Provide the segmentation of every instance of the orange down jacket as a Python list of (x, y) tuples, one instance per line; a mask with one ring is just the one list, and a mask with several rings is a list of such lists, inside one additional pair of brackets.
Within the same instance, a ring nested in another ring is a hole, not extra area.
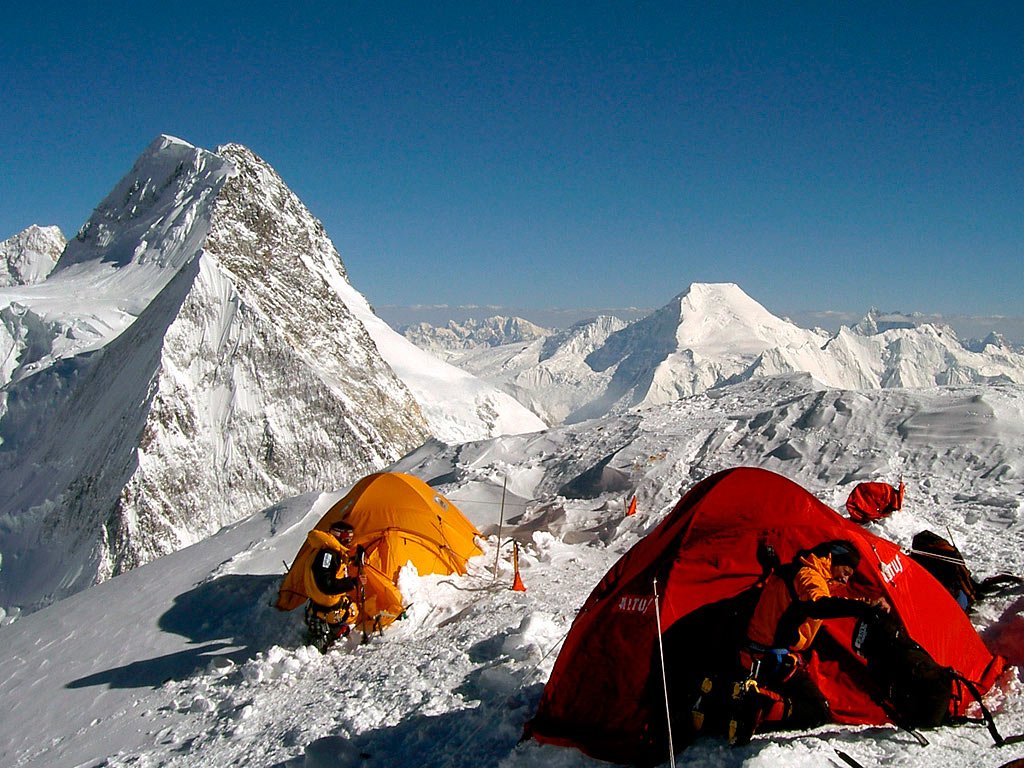
[[(769, 648), (776, 647), (776, 635), (780, 620), (794, 600), (812, 601), (833, 596), (830, 583), (831, 575), (831, 556), (821, 557), (809, 554), (799, 559), (800, 567), (789, 585), (784, 575), (774, 573), (769, 576), (748, 627), (748, 640)], [(811, 645), (822, 623), (822, 619), (808, 618), (798, 626), (796, 641), (787, 647), (792, 651), (804, 651)]]
[(339, 579), (349, 576), (348, 569), (348, 564), (352, 559), (350, 550), (345, 547), (333, 536), (326, 532), (314, 528), (307, 535), (307, 541), (310, 546), (307, 556), (307, 561), (303, 563), (304, 575), (304, 586), (306, 593), (315, 604), (324, 607), (333, 607), (340, 603), (345, 594), (329, 594), (322, 591), (317, 584), (313, 574), (313, 560), (324, 550), (330, 550), (340, 555), (340, 562), (335, 576)]

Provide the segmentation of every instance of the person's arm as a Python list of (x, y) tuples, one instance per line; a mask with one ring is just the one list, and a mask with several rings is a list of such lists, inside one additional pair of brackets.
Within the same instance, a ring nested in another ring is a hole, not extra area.
[(883, 608), (881, 603), (877, 601), (865, 601), (851, 598), (835, 597), (828, 596), (812, 600), (800, 601), (799, 605), (801, 614), (805, 618), (825, 619), (847, 617), (870, 619), (876, 616), (880, 612), (887, 612), (888, 604)]
[(832, 595), (832, 584), (823, 574), (811, 567), (805, 567), (798, 570), (793, 583), (794, 591), (800, 606), (800, 611), (805, 618), (823, 619), (845, 617), (869, 618), (880, 612), (889, 612), (890, 607), (887, 601), (881, 597), (869, 600), (845, 596), (845, 585), (838, 585), (844, 590), (844, 596)]

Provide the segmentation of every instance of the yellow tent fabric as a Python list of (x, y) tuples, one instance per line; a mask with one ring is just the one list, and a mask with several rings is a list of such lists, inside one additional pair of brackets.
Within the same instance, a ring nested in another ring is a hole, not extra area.
[[(408, 563), (412, 563), (419, 574), (436, 574), (465, 573), (468, 559), (482, 552), (475, 540), (480, 533), (455, 505), (420, 479), (404, 473), (375, 473), (362, 479), (320, 519), (314, 528), (326, 531), (336, 521), (343, 520), (354, 527), (355, 533), (354, 546), (361, 545), (367, 552), (365, 597), (361, 611), (362, 629), (367, 630), (385, 626), (401, 615), (404, 606), (397, 582), (400, 570)], [(303, 571), (311, 554), (308, 543), (304, 543), (283, 581), (276, 606), (282, 610), (293, 610), (308, 599), (303, 586)]]

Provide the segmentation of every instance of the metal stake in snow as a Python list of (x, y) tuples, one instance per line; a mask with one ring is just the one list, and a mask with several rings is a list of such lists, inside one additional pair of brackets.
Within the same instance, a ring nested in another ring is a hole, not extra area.
[(656, 632), (658, 640), (659, 654), (666, 712), (666, 717), (668, 736), (668, 744), (670, 761), (670, 765), (675, 768), (674, 749), (672, 734), (672, 728), (667, 685), (667, 679), (665, 667), (663, 642), (660, 627), (660, 609), (658, 600), (657, 579), (656, 576), (653, 580), (653, 588), (656, 623)]
[(504, 512), (505, 499), (507, 483), (507, 475), (503, 481), (503, 487), (501, 503), (496, 548), (496, 553), (494, 569), (494, 580), (497, 581), (498, 577), (498, 567), (499, 563)]

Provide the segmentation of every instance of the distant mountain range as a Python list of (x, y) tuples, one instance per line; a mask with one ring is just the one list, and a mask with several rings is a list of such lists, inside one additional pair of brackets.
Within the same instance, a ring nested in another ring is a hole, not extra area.
[[(860, 323), (831, 332), (804, 329), (771, 314), (734, 284), (694, 284), (663, 307), (631, 323), (604, 316), (532, 340), (510, 338), (502, 345), (493, 334), (473, 348), (473, 328), (451, 324), (433, 333), (423, 324), (405, 332), (409, 338), (430, 348), (447, 347), (446, 358), (501, 387), (534, 410), (549, 423), (573, 423), (636, 407), (664, 403), (750, 378), (805, 372), (822, 388), (863, 389), (1024, 382), (1024, 354), (994, 333), (982, 342), (963, 344), (951, 328), (871, 310)], [(509, 318), (498, 318), (486, 328), (517, 327)]]
[(402, 328), (402, 335), (417, 346), (443, 358), (452, 352), (500, 346), (508, 344), (531, 341), (549, 336), (553, 332), (518, 317), (493, 316), (482, 320), (468, 319), (463, 322), (449, 321), (441, 327), (422, 322)]

